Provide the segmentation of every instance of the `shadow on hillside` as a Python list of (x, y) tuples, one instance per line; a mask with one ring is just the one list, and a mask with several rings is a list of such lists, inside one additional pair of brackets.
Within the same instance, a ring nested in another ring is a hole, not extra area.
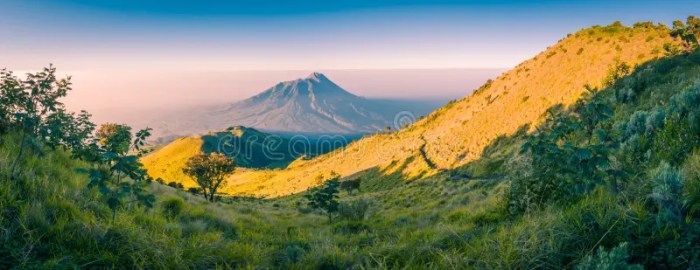
[[(386, 166), (392, 170), (376, 167), (356, 173), (342, 180), (363, 179), (362, 188), (371, 191), (375, 191), (394, 187), (427, 178), (443, 178), (449, 181), (489, 180), (498, 181), (506, 179), (514, 173), (519, 172), (511, 167), (523, 163), (526, 156), (521, 153), (522, 146), (526, 139), (537, 129), (542, 127), (525, 124), (518, 128), (514, 133), (501, 135), (490, 142), (479, 155), (478, 159), (449, 170), (442, 170), (435, 174), (424, 172), (417, 176), (407, 177), (403, 172), (409, 164), (420, 157), (420, 153), (413, 156), (399, 165), (393, 164)], [(619, 64), (611, 67), (605, 80), (609, 82), (607, 86), (597, 92), (616, 109), (624, 104), (632, 91), (637, 91), (638, 95), (647, 95), (651, 93), (642, 93), (640, 89), (646, 88), (651, 84), (663, 83), (662, 78), (685, 64), (700, 64), (700, 51), (692, 53), (666, 57), (648, 61), (639, 65), (630, 71), (620, 68)], [(552, 115), (557, 115), (573, 113), (576, 107), (586, 104), (586, 100), (583, 95), (579, 100), (567, 107), (557, 104), (550, 107), (540, 116), (540, 120)], [(543, 124), (545, 121), (536, 121)]]

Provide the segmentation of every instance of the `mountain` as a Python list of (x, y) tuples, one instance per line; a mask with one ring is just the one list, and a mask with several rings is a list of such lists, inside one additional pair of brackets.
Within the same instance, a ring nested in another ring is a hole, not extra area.
[(488, 145), (498, 138), (515, 134), (526, 125), (533, 129), (542, 121), (541, 116), (550, 108), (558, 104), (568, 106), (575, 103), (586, 91), (585, 85), (601, 88), (617, 65), (624, 63), (632, 67), (665, 56), (665, 46), (681, 43), (672, 37), (667, 27), (642, 24), (630, 28), (617, 23), (607, 26), (598, 26), (581, 30), (572, 34), (492, 81), (489, 81), (471, 95), (446, 105), (408, 127), (396, 132), (379, 134), (366, 137), (329, 154), (299, 163), (287, 169), (274, 171), (254, 171), (232, 175), (226, 189), (227, 193), (269, 197), (276, 197), (303, 191), (318, 184), (315, 180), (316, 176), (337, 173), (345, 177), (370, 173), (374, 175), (401, 175), (403, 179), (418, 179), (446, 169), (458, 169), (481, 156)]
[(388, 126), (395, 128), (395, 117), (409, 114), (413, 121), (420, 115), (424, 115), (442, 105), (434, 101), (422, 102), (365, 98), (354, 95), (339, 86), (320, 73), (312, 73), (308, 77), (280, 83), (251, 98), (223, 106), (215, 106), (193, 111), (184, 112), (174, 117), (158, 120), (153, 126), (157, 137), (173, 137), (196, 134), (213, 130), (220, 130), (229, 126), (240, 125), (271, 132), (332, 134), (351, 134), (370, 133), (385, 129)]
[(301, 192), (319, 184), (315, 179), (319, 176), (337, 174), (346, 177), (375, 172), (381, 175), (401, 175), (403, 179), (419, 179), (446, 170), (456, 170), (482, 156), (485, 148), (498, 138), (518, 133), (526, 125), (531, 132), (542, 120), (542, 115), (550, 108), (559, 104), (565, 107), (575, 103), (586, 91), (586, 85), (601, 88), (617, 66), (623, 63), (631, 67), (665, 56), (665, 47), (680, 43), (665, 26), (646, 26), (627, 27), (617, 23), (611, 25), (588, 28), (569, 35), (532, 58), (486, 83), (471, 95), (450, 103), (409, 126), (395, 132), (374, 134), (353, 142), (326, 155), (298, 162), (286, 169), (249, 171), (231, 176), (225, 189), (227, 193), (267, 197), (276, 197)]

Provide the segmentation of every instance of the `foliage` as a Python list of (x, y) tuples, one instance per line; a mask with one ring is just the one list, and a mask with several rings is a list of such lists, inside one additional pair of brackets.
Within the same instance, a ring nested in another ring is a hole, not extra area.
[(620, 245), (607, 251), (602, 247), (600, 247), (595, 255), (584, 258), (580, 264), (576, 266), (576, 269), (581, 270), (640, 270), (644, 269), (641, 265), (631, 264), (627, 263), (628, 255), (628, 243), (621, 243)]
[(194, 156), (188, 160), (185, 168), (183, 168), (183, 172), (187, 175), (195, 179), (196, 183), (200, 186), (204, 197), (210, 201), (214, 201), (215, 195), (220, 187), (226, 183), (225, 178), (234, 172), (236, 164), (235, 161), (221, 154), (215, 153), (208, 154), (210, 155), (202, 154)]
[[(597, 185), (607, 182), (616, 189), (616, 179), (604, 177), (618, 173), (610, 169), (609, 150), (610, 141), (608, 134), (604, 129), (595, 129), (599, 123), (612, 117), (612, 109), (602, 101), (596, 89), (587, 88), (589, 93), (573, 108), (572, 112), (563, 111), (559, 108), (554, 108), (548, 111), (548, 118), (536, 133), (528, 137), (522, 148), (522, 154), (530, 153), (532, 174), (513, 180), (508, 206), (510, 212), (515, 213), (539, 207), (553, 200), (560, 201), (578, 197), (592, 190)], [(576, 130), (584, 130), (584, 140), (576, 142), (571, 138)]]
[(338, 214), (340, 218), (353, 221), (363, 221), (368, 212), (372, 204), (371, 200), (365, 199), (356, 199), (356, 200), (340, 202), (338, 206)]
[[(70, 77), (63, 79), (56, 78), (56, 69), (52, 65), (40, 72), (26, 74), (26, 79), (19, 79), (11, 72), (4, 69), (0, 71), (0, 113), (1, 123), (21, 132), (22, 138), (20, 149), (13, 162), (12, 169), (10, 175), (12, 179), (17, 179), (17, 171), (19, 162), (27, 147), (32, 147), (37, 151), (41, 151), (40, 144), (44, 141), (41, 135), (47, 133), (55, 125), (56, 117), (63, 120), (66, 118), (63, 109), (63, 104), (57, 100), (65, 96), (71, 89)], [(47, 134), (55, 138), (48, 137), (48, 140), (52, 142), (58, 141), (60, 134)]]
[(183, 200), (177, 197), (172, 197), (174, 198), (169, 198), (162, 201), (161, 204), (162, 211), (164, 215), (168, 218), (173, 219), (177, 217), (181, 214), (184, 209), (184, 204)]
[[(143, 145), (136, 138), (145, 136), (148, 131), (134, 133), (129, 140), (114, 138), (101, 142), (93, 136), (77, 136), (74, 144), (65, 138), (81, 133), (62, 128), (81, 116), (56, 115), (52, 121), (54, 127), (37, 136), (39, 143), (32, 155), (21, 155), (16, 181), (0, 179), (0, 262), (0, 268), (54, 269), (71, 268), (112, 268), (124, 265), (139, 269), (399, 269), (557, 269), (564, 268), (641, 269), (695, 269), (700, 263), (700, 195), (697, 180), (700, 166), (698, 134), (698, 84), (700, 69), (697, 53), (684, 54), (645, 64), (600, 90), (591, 88), (583, 100), (568, 108), (554, 107), (534, 132), (508, 136), (491, 143), (475, 167), (460, 168), (479, 176), (504, 176), (490, 179), (464, 179), (440, 172), (409, 182), (401, 172), (374, 168), (361, 173), (363, 192), (338, 200), (340, 185), (330, 181), (316, 189), (283, 198), (232, 200), (213, 204), (184, 192), (139, 180), (138, 166), (116, 166), (124, 157), (123, 164), (135, 164), (127, 156), (139, 156)], [(317, 216), (295, 214), (294, 206), (322, 197), (337, 204), (337, 209), (329, 214), (329, 222), (335, 214), (343, 219), (329, 226)], [(22, 131), (8, 127), (0, 145), (0, 175), (8, 174), (20, 146)], [(155, 212), (137, 200), (136, 188), (163, 199)], [(626, 29), (618, 24), (599, 30), (626, 35)], [(111, 193), (122, 188), (119, 183), (131, 185), (117, 201)], [(94, 183), (90, 189), (81, 188), (97, 179), (109, 190)], [(74, 174), (77, 167), (87, 168), (88, 175)], [(506, 203), (516, 209), (509, 215), (503, 210)], [(97, 202), (120, 202), (117, 207)]]
[(340, 182), (337, 178), (332, 178), (334, 179), (327, 180), (324, 186), (315, 189), (310, 191), (304, 195), (308, 202), (308, 206), (314, 209), (320, 209), (325, 212), (328, 217), (330, 223), (332, 223), (333, 214), (339, 210), (339, 202), (337, 201), (338, 197)]
[(684, 43), (683, 44), (686, 52), (691, 52), (695, 50), (699, 44), (698, 43), (698, 36), (700, 36), (700, 18), (693, 16), (689, 16), (687, 19), (685, 24), (681, 21), (678, 20), (673, 22), (673, 27), (671, 35), (675, 37), (679, 37)]
[(354, 191), (360, 192), (361, 185), (362, 179), (360, 178), (356, 178), (358, 179), (346, 180), (341, 182), (339, 187), (343, 190), (350, 194)]
[[(631, 68), (627, 63), (621, 62), (617, 61), (619, 62), (616, 62), (613, 68), (609, 71), (607, 75), (604, 79), (603, 82), (603, 86), (605, 87), (609, 87), (620, 79), (629, 74), (631, 70)], [(587, 90), (589, 90), (589, 94), (590, 92), (590, 87), (586, 86)]]

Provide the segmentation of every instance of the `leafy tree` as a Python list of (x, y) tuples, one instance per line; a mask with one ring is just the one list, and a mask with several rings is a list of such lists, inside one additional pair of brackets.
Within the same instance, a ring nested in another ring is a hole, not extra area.
[(320, 209), (324, 211), (327, 215), (329, 219), (329, 223), (332, 223), (333, 214), (339, 210), (339, 202), (337, 201), (338, 197), (340, 182), (338, 178), (334, 178), (327, 181), (323, 187), (315, 189), (303, 196), (308, 200), (308, 206), (314, 209)]
[(46, 123), (40, 132), (42, 138), (46, 141), (47, 145), (53, 148), (60, 147), (70, 150), (74, 158), (85, 158), (86, 151), (89, 151), (90, 145), (93, 141), (93, 135), (96, 125), (90, 121), (91, 115), (85, 111), (81, 111), (77, 116), (75, 113), (69, 113), (60, 108), (58, 111), (48, 116), (46, 120)]
[(215, 195), (220, 187), (226, 183), (226, 177), (234, 172), (236, 164), (234, 160), (229, 158), (224, 155), (216, 153), (207, 154), (201, 154), (191, 157), (187, 162), (183, 172), (194, 179), (201, 188), (204, 197), (210, 201), (214, 201)]
[[(509, 198), (509, 210), (513, 213), (522, 212), (534, 207), (539, 207), (552, 200), (561, 201), (571, 200), (580, 196), (591, 190), (597, 185), (608, 182), (613, 190), (617, 191), (617, 177), (620, 173), (610, 168), (609, 154), (610, 140), (606, 132), (602, 129), (594, 129), (597, 123), (612, 116), (612, 110), (592, 95), (589, 99), (593, 105), (582, 103), (573, 112), (564, 112), (560, 106), (548, 110), (548, 117), (544, 124), (535, 133), (528, 137), (521, 149), (522, 153), (528, 153), (530, 157), (531, 174), (517, 179), (513, 181)], [(581, 129), (586, 131), (587, 143), (581, 143), (576, 137), (576, 131)], [(594, 144), (593, 137), (597, 138)]]
[(105, 198), (108, 206), (112, 211), (113, 217), (112, 216), (113, 221), (116, 220), (117, 214), (119, 208), (128, 204), (136, 202), (148, 208), (153, 208), (155, 201), (155, 196), (146, 192), (145, 189), (147, 183), (136, 178), (133, 183), (125, 182), (117, 182), (111, 175), (111, 173), (106, 167), (98, 167), (83, 169), (80, 171), (88, 174), (90, 179), (88, 186), (88, 188), (97, 188)]
[(97, 132), (96, 136), (100, 144), (104, 150), (117, 154), (124, 154), (130, 150), (132, 137), (131, 131), (131, 127), (126, 125), (110, 123), (102, 124)]
[[(612, 69), (609, 70), (606, 76), (603, 81), (603, 86), (606, 87), (610, 86), (616, 83), (617, 81), (626, 76), (631, 72), (631, 67), (627, 63), (617, 61)], [(587, 85), (586, 88), (588, 91), (591, 87)], [(590, 95), (590, 90), (589, 93)]]
[(586, 84), (586, 92), (583, 97), (583, 98), (578, 101), (575, 111), (579, 114), (580, 121), (584, 128), (588, 137), (588, 143), (590, 144), (596, 125), (600, 122), (609, 119), (613, 114), (612, 108), (605, 102), (597, 89)]
[(144, 180), (147, 173), (142, 169), (142, 165), (138, 162), (138, 158), (145, 153), (142, 148), (145, 144), (146, 139), (150, 136), (150, 127), (137, 132), (132, 142), (134, 136), (131, 132), (131, 127), (121, 124), (106, 123), (100, 126), (96, 134), (101, 154), (100, 161), (105, 162), (111, 166), (111, 172), (117, 174), (117, 182), (118, 184), (123, 176), (127, 176), (133, 179)]
[[(96, 187), (107, 199), (107, 204), (113, 212), (113, 219), (116, 219), (118, 209), (128, 203), (137, 202), (149, 208), (153, 207), (155, 200), (154, 196), (145, 192), (144, 188), (148, 183), (143, 180), (147, 179), (146, 171), (137, 159), (144, 153), (142, 149), (148, 136), (150, 136), (150, 128), (143, 129), (132, 135), (130, 126), (110, 123), (101, 125), (95, 136), (97, 143), (92, 145), (90, 156), (94, 156), (97, 166), (86, 171), (90, 175), (91, 181), (87, 187)], [(134, 182), (123, 182), (122, 178), (129, 178)]]
[(65, 96), (71, 88), (70, 77), (61, 80), (56, 77), (56, 69), (52, 66), (36, 73), (28, 73), (25, 79), (19, 79), (11, 72), (4, 69), (0, 71), (0, 117), (0, 121), (21, 133), (21, 139), (20, 148), (12, 164), (11, 171), (11, 177), (16, 180), (19, 162), (27, 147), (32, 146), (39, 151), (40, 139), (40, 131), (45, 130), (48, 116), (62, 109), (63, 105), (58, 99)]
[(690, 15), (687, 19), (685, 24), (681, 21), (673, 21), (673, 28), (671, 34), (674, 37), (679, 37), (683, 42), (683, 46), (688, 53), (693, 51), (699, 45), (698, 40), (698, 36), (700, 36), (700, 19)]

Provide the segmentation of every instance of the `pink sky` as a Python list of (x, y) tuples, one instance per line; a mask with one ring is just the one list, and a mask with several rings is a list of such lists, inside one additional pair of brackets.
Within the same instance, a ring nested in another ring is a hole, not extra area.
[[(74, 89), (64, 101), (70, 110), (87, 110), (93, 114), (96, 122), (112, 121), (121, 122), (131, 122), (146, 113), (162, 112), (185, 107), (233, 102), (247, 98), (265, 90), (279, 82), (307, 76), (312, 70), (274, 71), (237, 71), (223, 72), (201, 71), (133, 71), (107, 72), (102, 70), (92, 72), (84, 71), (72, 72)], [(501, 73), (504, 69), (428, 69), (376, 70), (320, 70), (330, 79), (342, 87), (356, 95), (375, 98), (422, 99), (450, 99), (465, 96), (489, 79)]]

